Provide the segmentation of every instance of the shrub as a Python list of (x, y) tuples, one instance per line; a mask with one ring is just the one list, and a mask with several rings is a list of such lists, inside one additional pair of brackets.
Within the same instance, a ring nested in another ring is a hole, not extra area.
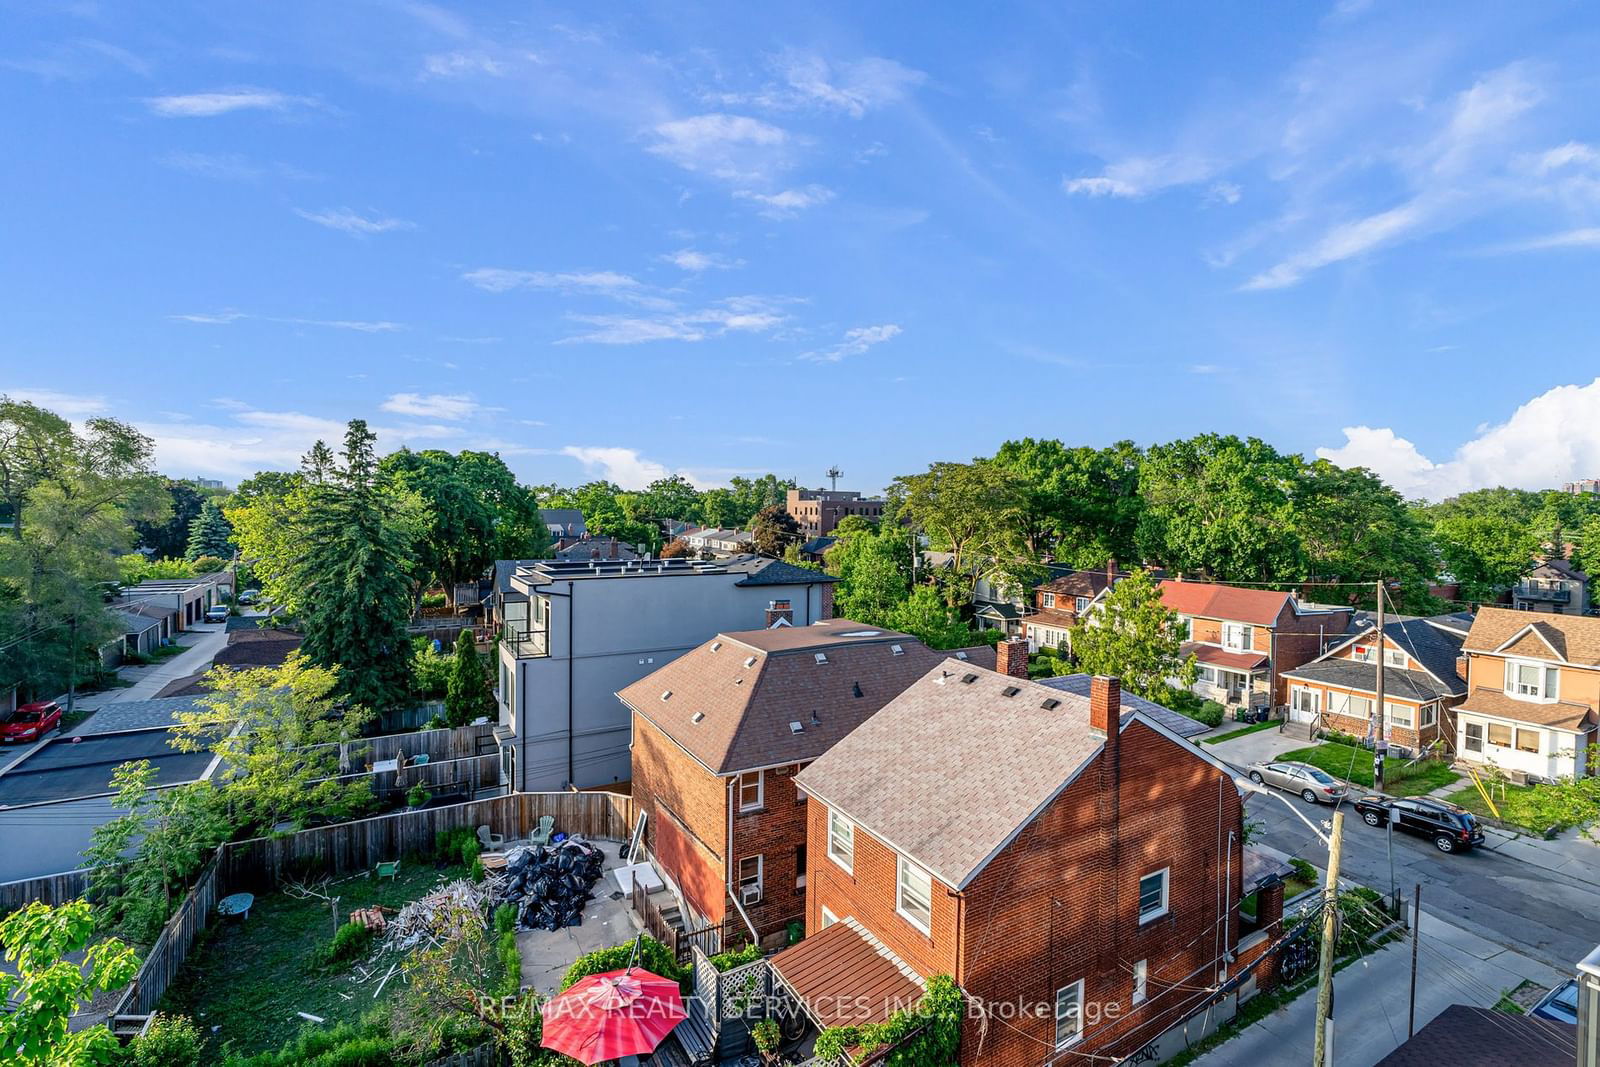
[(720, 972), (728, 971), (761, 958), (762, 953), (758, 945), (752, 943), (748, 943), (740, 949), (722, 953), (712, 956), (709, 961), (716, 970)]
[(375, 1015), (355, 1024), (342, 1023), (330, 1028), (307, 1026), (292, 1040), (279, 1049), (250, 1056), (228, 1055), (224, 1061), (225, 1067), (391, 1067), (397, 1060), (394, 1042), (381, 1016)]
[(432, 794), (424, 784), (419, 782), (412, 787), (407, 793), (407, 804), (412, 807), (420, 807), (426, 804), (431, 798)]
[(1315, 885), (1319, 883), (1320, 877), (1315, 867), (1306, 860), (1298, 858), (1294, 858), (1289, 861), (1290, 866), (1299, 880)]
[(330, 946), (330, 959), (335, 962), (345, 962), (359, 957), (369, 951), (374, 935), (373, 929), (356, 922), (347, 922), (336, 931)]
[[(619, 945), (589, 953), (578, 958), (563, 977), (560, 989), (565, 990), (587, 976), (625, 968), (628, 965), (635, 941), (630, 940)], [(683, 983), (689, 978), (689, 969), (680, 967), (670, 951), (658, 941), (646, 935), (641, 938), (638, 965), (659, 976)]]
[(891, 1049), (883, 1062), (889, 1067), (952, 1067), (956, 1064), (965, 1005), (962, 992), (947, 975), (935, 975), (928, 980), (926, 994), (913, 1009), (898, 1011), (882, 1024), (832, 1027), (818, 1035), (813, 1054), (818, 1059), (841, 1059), (847, 1062), (859, 1062), (849, 1050), (859, 1048), (863, 1058), (885, 1048)]
[[(501, 969), (501, 979), (498, 991), (501, 996), (514, 996), (521, 990), (521, 961), (514, 928), (500, 933), (496, 945), (496, 953)], [(499, 917), (497, 912), (496, 921), (498, 927)]]
[(781, 1033), (778, 1023), (774, 1020), (769, 1018), (760, 1020), (751, 1027), (751, 1036), (758, 1052), (768, 1054), (776, 1051), (781, 1043)]
[(459, 863), (470, 868), (477, 864), (482, 851), (482, 846), (473, 827), (454, 827), (449, 829), (437, 831), (435, 835), (435, 855), (438, 860), (450, 863)]
[(1202, 702), (1194, 718), (1208, 726), (1213, 727), (1220, 726), (1223, 720), (1225, 711), (1224, 706), (1216, 701), (1208, 699)]
[(132, 1067), (200, 1067), (203, 1043), (202, 1034), (187, 1016), (170, 1016), (163, 1013), (155, 1013), (146, 1032), (133, 1040), (129, 1047), (127, 1063)]
[(518, 910), (516, 904), (506, 903), (496, 908), (493, 914), (493, 923), (496, 934), (501, 935), (515, 930)]

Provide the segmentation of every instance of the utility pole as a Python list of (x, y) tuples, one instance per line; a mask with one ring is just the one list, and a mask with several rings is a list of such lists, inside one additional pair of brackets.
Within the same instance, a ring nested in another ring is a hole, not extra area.
[(1338, 884), (1344, 815), (1341, 807), (1335, 810), (1329, 847), (1329, 859), (1324, 896), (1322, 940), (1316, 1008), (1316, 1024), (1313, 1067), (1334, 1067), (1333, 975), (1338, 929)]
[(78, 618), (75, 611), (70, 620), (68, 655), (68, 686), (66, 715), (71, 716), (75, 709), (75, 685), (77, 646), (76, 639), (78, 624)]
[(1415, 883), (1412, 931), (1412, 948), (1409, 1013), (1408, 1018), (1408, 1038), (1414, 1034), (1414, 1027), (1417, 975), (1418, 945), (1420, 934), (1420, 883)]
[(1381, 794), (1385, 790), (1384, 765), (1387, 748), (1385, 716), (1385, 642), (1384, 581), (1380, 578), (1376, 584), (1377, 598), (1376, 620), (1377, 624), (1376, 667), (1376, 706), (1374, 711), (1375, 737), (1373, 772), (1375, 790)]

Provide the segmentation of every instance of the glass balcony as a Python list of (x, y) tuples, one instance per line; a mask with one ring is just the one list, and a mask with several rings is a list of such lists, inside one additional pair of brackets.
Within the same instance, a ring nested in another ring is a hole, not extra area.
[(519, 659), (549, 657), (549, 636), (547, 630), (523, 630), (508, 622), (502, 630), (502, 643)]

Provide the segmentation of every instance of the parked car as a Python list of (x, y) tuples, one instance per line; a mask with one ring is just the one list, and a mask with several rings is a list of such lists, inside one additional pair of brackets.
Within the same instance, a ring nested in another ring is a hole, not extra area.
[(1537, 1017), (1570, 1024), (1576, 1024), (1578, 1020), (1578, 989), (1576, 980), (1569, 980), (1550, 991), (1530, 1010), (1529, 1014)]
[(1337, 804), (1347, 795), (1345, 786), (1326, 772), (1310, 764), (1294, 761), (1255, 762), (1249, 769), (1248, 776), (1254, 783), (1271, 785), (1298, 794), (1309, 803), (1326, 803)]
[(1380, 827), (1392, 822), (1395, 828), (1432, 839), (1438, 850), (1447, 853), (1469, 850), (1485, 841), (1484, 832), (1471, 812), (1454, 804), (1429, 798), (1388, 798), (1376, 795), (1368, 795), (1355, 802), (1355, 808), (1368, 825)]
[(204, 621), (211, 623), (225, 623), (229, 616), (229, 608), (225, 605), (218, 605), (208, 609), (204, 616)]
[(0, 716), (0, 742), (7, 743), (36, 741), (60, 726), (62, 714), (58, 705), (51, 701), (24, 704), (8, 715)]
[(236, 601), (239, 605), (251, 605), (255, 603), (259, 595), (259, 591), (254, 589), (247, 589), (238, 594)]

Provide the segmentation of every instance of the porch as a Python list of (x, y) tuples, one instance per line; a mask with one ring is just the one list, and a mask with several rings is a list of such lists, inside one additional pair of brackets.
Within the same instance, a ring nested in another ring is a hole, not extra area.
[(1203, 699), (1210, 699), (1227, 706), (1253, 709), (1272, 706), (1269, 658), (1259, 653), (1228, 650), (1217, 646), (1190, 642), (1181, 650), (1184, 655), (1194, 654), (1199, 668), (1199, 675), (1190, 690)]

